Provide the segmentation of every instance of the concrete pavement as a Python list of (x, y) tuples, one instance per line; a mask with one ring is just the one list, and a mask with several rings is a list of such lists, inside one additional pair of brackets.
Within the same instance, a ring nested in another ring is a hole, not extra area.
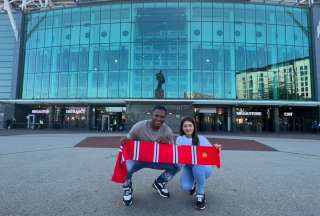
[[(182, 192), (179, 186), (179, 173), (168, 186), (172, 196), (169, 200), (158, 196), (151, 187), (153, 181), (161, 172), (147, 169), (138, 172), (134, 177), (134, 205), (130, 207), (123, 206), (121, 199), (121, 186), (110, 182), (110, 179), (118, 149), (102, 148), (74, 148), (73, 146), (92, 133), (55, 134), (41, 134), (6, 136), (0, 136), (0, 216), (15, 215), (64, 215), (68, 216), (91, 215), (168, 215), (183, 216), (197, 214), (201, 215), (268, 216), (320, 216), (320, 171), (320, 140), (302, 139), (294, 139), (271, 137), (249, 137), (277, 149), (280, 152), (238, 151), (222, 151), (222, 168), (216, 170), (213, 176), (208, 180), (206, 189), (207, 201), (207, 209), (200, 212), (194, 209), (193, 204), (194, 198)], [(245, 138), (242, 136), (228, 136), (228, 138)]]

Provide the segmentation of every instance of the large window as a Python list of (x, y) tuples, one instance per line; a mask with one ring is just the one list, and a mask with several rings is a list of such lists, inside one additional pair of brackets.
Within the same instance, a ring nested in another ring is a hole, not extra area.
[(177, 1), (162, 2), (114, 3), (79, 8), (57, 9), (52, 11), (31, 13), (27, 15), (25, 33), (25, 57), (23, 98), (154, 98), (157, 86), (156, 73), (161, 69), (166, 81), (162, 86), (165, 98), (196, 99), (275, 99), (308, 100), (312, 98), (311, 74), (309, 10), (303, 8), (275, 5), (201, 2)]

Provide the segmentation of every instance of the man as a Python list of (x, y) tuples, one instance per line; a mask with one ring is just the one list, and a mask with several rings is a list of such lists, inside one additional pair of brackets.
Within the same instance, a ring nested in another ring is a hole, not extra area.
[[(167, 112), (166, 108), (158, 105), (154, 107), (152, 111), (151, 120), (145, 120), (138, 122), (132, 127), (127, 136), (121, 139), (121, 144), (123, 144), (129, 139), (150, 141), (162, 143), (174, 143), (174, 136), (172, 130), (164, 123)], [(154, 182), (152, 186), (158, 193), (160, 196), (168, 198), (170, 196), (169, 192), (166, 187), (166, 185), (174, 176), (179, 170), (179, 166), (174, 164), (169, 164), (149, 163), (137, 161), (128, 161), (126, 162), (128, 173), (126, 180), (123, 186), (123, 203), (127, 206), (132, 205), (132, 180), (131, 180), (133, 173), (134, 173), (143, 168), (149, 168), (154, 169), (165, 170)]]

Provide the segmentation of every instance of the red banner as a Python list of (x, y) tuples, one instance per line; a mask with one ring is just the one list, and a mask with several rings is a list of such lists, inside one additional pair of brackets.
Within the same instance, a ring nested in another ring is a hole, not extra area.
[(220, 150), (213, 146), (210, 147), (206, 146), (175, 145), (171, 144), (162, 144), (154, 142), (146, 141), (140, 141), (130, 140), (122, 146), (121, 145), (116, 163), (113, 176), (112, 177), (112, 181), (120, 183), (124, 182), (127, 175), (127, 169), (125, 163), (126, 160), (133, 160), (154, 163), (179, 164), (204, 165), (212, 165), (216, 166), (220, 169)]

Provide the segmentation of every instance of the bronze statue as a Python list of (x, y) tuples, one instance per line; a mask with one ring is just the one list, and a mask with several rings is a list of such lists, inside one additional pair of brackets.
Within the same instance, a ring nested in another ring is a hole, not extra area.
[(162, 88), (162, 86), (165, 82), (165, 78), (164, 75), (163, 75), (161, 70), (156, 74), (156, 78), (158, 82), (157, 87), (155, 90), (155, 98), (156, 98), (160, 99), (164, 97), (164, 92)]
[(161, 70), (156, 74), (156, 78), (158, 82), (157, 90), (158, 89), (162, 89), (162, 85), (166, 82), (165, 81), (164, 75), (163, 75)]

